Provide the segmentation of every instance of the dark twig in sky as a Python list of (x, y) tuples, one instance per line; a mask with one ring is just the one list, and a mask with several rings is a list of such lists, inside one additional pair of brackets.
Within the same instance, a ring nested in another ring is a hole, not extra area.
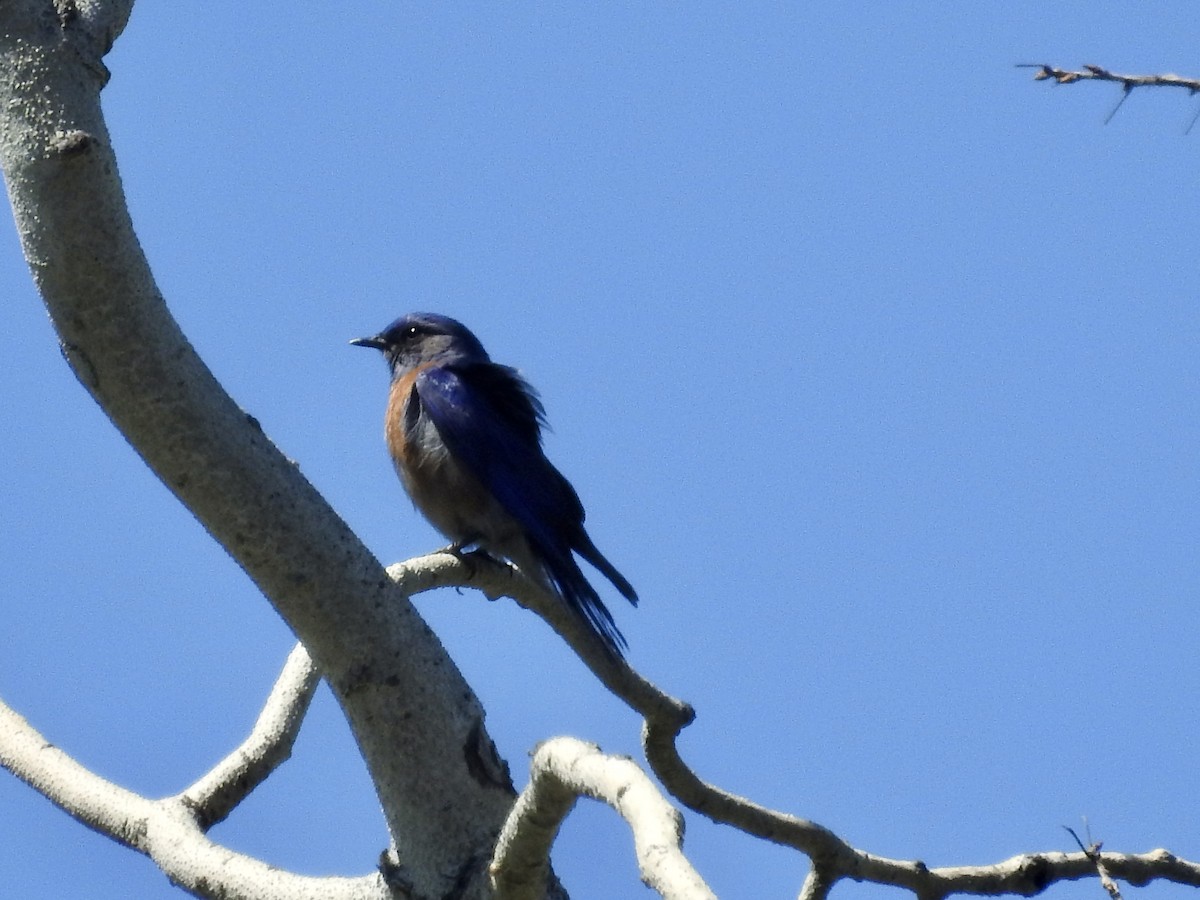
[(1102, 847), (1102, 842), (1091, 842), (1090, 827), (1088, 835), (1089, 844), (1086, 846), (1073, 829), (1067, 826), (1063, 826), (1074, 839), (1087, 858), (1093, 862), (1095, 866), (1103, 887), (1113, 900), (1122, 900), (1122, 896), (1118, 887), (1109, 874), (1100, 851)]
[[(1186, 89), (1192, 96), (1200, 92), (1200, 79), (1185, 78), (1169, 73), (1158, 75), (1132, 75), (1116, 73), (1097, 65), (1084, 65), (1081, 70), (1064, 70), (1045, 64), (1018, 64), (1017, 68), (1032, 68), (1037, 70), (1034, 76), (1034, 80), (1052, 80), (1057, 84), (1065, 85), (1085, 80), (1107, 81), (1122, 85), (1122, 94), (1117, 103), (1104, 121), (1105, 125), (1110, 122), (1132, 92), (1134, 88), (1159, 86), (1180, 87)], [(1199, 111), (1184, 133), (1189, 133), (1200, 115)]]
[(1120, 83), (1127, 93), (1136, 87), (1155, 86), (1170, 86), (1186, 88), (1192, 94), (1200, 92), (1200, 79), (1185, 78), (1171, 73), (1156, 75), (1129, 75), (1116, 73), (1099, 66), (1086, 65), (1080, 70), (1076, 71), (1060, 69), (1046, 64), (1019, 64), (1018, 68), (1033, 68), (1038, 70), (1034, 76), (1035, 80), (1045, 80), (1052, 79), (1058, 84), (1069, 84), (1083, 80), (1098, 80)]

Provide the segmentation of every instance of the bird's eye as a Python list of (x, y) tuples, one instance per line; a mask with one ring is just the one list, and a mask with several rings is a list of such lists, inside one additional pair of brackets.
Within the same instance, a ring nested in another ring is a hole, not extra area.
[(413, 337), (419, 333), (419, 328), (415, 325), (411, 325), (408, 329), (408, 334)]

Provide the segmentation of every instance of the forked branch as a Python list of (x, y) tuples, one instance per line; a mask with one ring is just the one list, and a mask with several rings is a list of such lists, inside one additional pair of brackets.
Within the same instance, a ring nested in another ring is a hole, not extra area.
[(676, 745), (677, 734), (695, 718), (691, 706), (660, 691), (624, 663), (615, 663), (600, 652), (588, 652), (589, 643), (554, 599), (509, 566), (475, 553), (463, 559), (442, 552), (391, 566), (387, 571), (408, 594), (440, 587), (474, 586), (492, 598), (506, 595), (543, 618), (570, 643), (603, 683), (643, 717), (643, 746), (651, 768), (669, 793), (689, 808), (711, 819), (806, 854), (812, 865), (801, 892), (802, 900), (822, 900), (837, 881), (846, 878), (908, 889), (922, 900), (940, 900), (953, 894), (988, 896), (1037, 894), (1056, 882), (1097, 877), (1098, 870), (1138, 886), (1157, 879), (1200, 888), (1200, 864), (1179, 858), (1162, 848), (1142, 854), (1052, 852), (1020, 855), (989, 865), (929, 868), (923, 862), (883, 858), (855, 848), (832, 831), (816, 823), (771, 809), (702, 781), (683, 760)]
[[(174, 884), (201, 898), (250, 898), (262, 900), (392, 900), (397, 896), (378, 872), (354, 878), (300, 876), (282, 870), (212, 842), (204, 832), (213, 823), (205, 819), (250, 792), (231, 789), (228, 780), (234, 768), (228, 759), (181, 795), (153, 801), (98, 776), (52, 744), (17, 713), (0, 700), (0, 764), (85, 826), (151, 858)], [(298, 699), (305, 691), (281, 690), (278, 684), (251, 741), (239, 748), (258, 755), (259, 763), (248, 763), (244, 769), (260, 782), (273, 766), (267, 761), (284, 759), (294, 733), (290, 726), (282, 728), (263, 727), (263, 723), (290, 706), (290, 713), (301, 718), (308, 699)], [(294, 652), (280, 680), (295, 688), (307, 681), (299, 655)], [(286, 692), (292, 694), (292, 701), (280, 700)]]
[(536, 900), (544, 896), (549, 873), (549, 852), (560, 827), (579, 797), (589, 797), (607, 804), (623, 816), (633, 834), (642, 881), (668, 900), (715, 900), (715, 896), (682, 853), (683, 820), (633, 760), (603, 754), (598, 747), (570, 737), (558, 737), (540, 744), (531, 761), (531, 781), (515, 803), (498, 841), (491, 868), (497, 900)]
[(199, 827), (205, 831), (222, 820), (281, 764), (290, 757), (291, 751), (320, 679), (319, 674), (303, 645), (298, 644), (291, 653), (250, 734), (245, 741), (204, 776), (182, 792), (178, 798), (192, 810)]

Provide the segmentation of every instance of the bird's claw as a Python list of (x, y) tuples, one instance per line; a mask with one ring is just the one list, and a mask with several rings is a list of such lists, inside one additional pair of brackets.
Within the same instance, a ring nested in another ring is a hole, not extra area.
[(500, 561), (480, 546), (478, 540), (470, 539), (452, 543), (434, 552), (445, 553), (453, 556), (467, 569), (467, 578), (472, 580), (478, 571), (476, 563), (480, 561), (495, 563)]

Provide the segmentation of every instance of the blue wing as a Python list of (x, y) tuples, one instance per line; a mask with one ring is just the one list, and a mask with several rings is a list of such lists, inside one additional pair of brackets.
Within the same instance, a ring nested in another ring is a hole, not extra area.
[(584, 617), (615, 656), (626, 643), (610, 614), (572, 556), (572, 549), (578, 550), (610, 578), (628, 598), (637, 601), (631, 587), (598, 552), (584, 531), (584, 508), (571, 485), (546, 458), (541, 447), (541, 429), (545, 413), (535, 390), (512, 368), (488, 362), (473, 362), (430, 367), (419, 374), (415, 387), (420, 403), (455, 459), (479, 480), (521, 527), (554, 587), (573, 609)]

